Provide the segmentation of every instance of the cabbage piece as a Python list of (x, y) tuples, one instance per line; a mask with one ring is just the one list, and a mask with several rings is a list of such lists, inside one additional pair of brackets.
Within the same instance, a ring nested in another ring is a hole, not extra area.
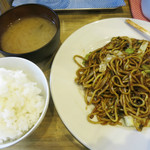
[(144, 54), (146, 50), (148, 45), (148, 41), (144, 41), (140, 47), (138, 51), (138, 53), (143, 54)]

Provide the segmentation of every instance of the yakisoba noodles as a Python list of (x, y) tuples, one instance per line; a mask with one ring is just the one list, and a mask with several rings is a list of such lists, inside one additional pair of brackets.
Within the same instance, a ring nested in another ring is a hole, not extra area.
[[(85, 94), (85, 101), (87, 105), (94, 105), (94, 109), (92, 111), (88, 116), (88, 121), (92, 123), (96, 123), (104, 125), (108, 124), (111, 125), (119, 125), (134, 126), (139, 132), (145, 127), (149, 126), (150, 122), (150, 59), (150, 42), (143, 40), (138, 40), (133, 38), (125, 37), (113, 37), (110, 42), (103, 47), (91, 52), (84, 57), (77, 55), (74, 56), (74, 61), (78, 64), (79, 68), (76, 73), (75, 82), (80, 85), (83, 86)], [(79, 63), (79, 59), (83, 59), (83, 63)]]

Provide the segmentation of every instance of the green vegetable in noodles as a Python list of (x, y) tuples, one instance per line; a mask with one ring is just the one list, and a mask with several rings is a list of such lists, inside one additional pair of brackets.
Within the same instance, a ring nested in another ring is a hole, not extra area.
[(130, 54), (134, 53), (134, 49), (130, 48), (128, 48), (124, 51), (129, 54)]

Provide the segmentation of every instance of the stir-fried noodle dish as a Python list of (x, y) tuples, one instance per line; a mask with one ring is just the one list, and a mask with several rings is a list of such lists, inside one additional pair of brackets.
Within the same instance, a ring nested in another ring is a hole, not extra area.
[[(76, 74), (75, 82), (83, 87), (85, 93), (84, 97), (87, 105), (92, 105), (95, 107), (87, 117), (89, 122), (94, 123), (105, 125), (116, 125), (131, 126), (135, 127), (138, 131), (142, 131), (143, 127), (150, 126), (150, 63), (150, 42), (145, 40), (140, 40), (124, 36), (122, 37), (113, 37), (109, 43), (102, 47), (96, 50), (89, 53), (84, 57), (77, 55), (74, 56), (74, 61), (79, 67)], [(81, 59), (83, 63), (79, 63), (79, 59)]]

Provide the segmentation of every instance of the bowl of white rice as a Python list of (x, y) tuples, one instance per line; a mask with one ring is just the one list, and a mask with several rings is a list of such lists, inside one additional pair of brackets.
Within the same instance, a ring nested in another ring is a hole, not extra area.
[(15, 57), (5, 57), (0, 59), (0, 149), (8, 147), (13, 145), (25, 138), (33, 132), (40, 124), (45, 116), (48, 108), (49, 100), (49, 88), (47, 80), (43, 72), (37, 65), (30, 61), (23, 58)]

